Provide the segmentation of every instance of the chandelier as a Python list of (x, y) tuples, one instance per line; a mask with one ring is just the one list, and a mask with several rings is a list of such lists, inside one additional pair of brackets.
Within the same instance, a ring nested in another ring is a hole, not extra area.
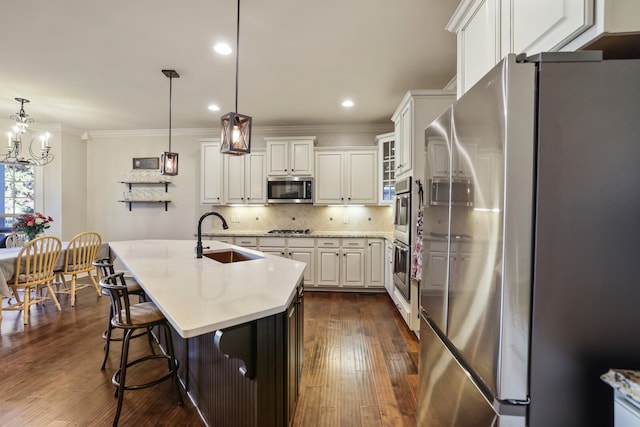
[[(40, 147), (35, 153), (33, 149), (33, 142), (35, 139), (29, 127), (33, 121), (28, 114), (24, 112), (24, 104), (28, 103), (29, 99), (19, 98), (14, 99), (20, 103), (20, 111), (9, 118), (16, 122), (13, 128), (13, 132), (7, 132), (7, 154), (0, 154), (0, 158), (4, 156), (0, 161), (0, 163), (13, 163), (41, 166), (51, 163), (54, 155), (50, 153), (51, 147), (49, 144), (49, 132), (46, 132), (40, 136)], [(23, 137), (25, 137), (25, 142), (29, 151), (29, 157), (23, 157)], [(30, 137), (28, 143), (26, 137)]]
[(221, 143), (220, 152), (224, 154), (230, 154), (241, 155), (250, 153), (251, 149), (251, 137), (252, 117), (238, 113), (238, 76), (240, 24), (240, 0), (238, 0), (237, 5), (236, 55), (235, 90), (235, 110), (221, 117)]
[[(2, 159), (0, 163), (15, 163), (41, 166), (50, 163), (54, 157), (50, 152), (50, 134), (47, 132), (40, 136), (40, 148), (34, 152), (33, 146), (35, 137), (29, 127), (34, 121), (29, 115), (25, 113), (24, 104), (31, 102), (27, 99), (21, 98), (15, 98), (20, 104), (20, 111), (9, 118), (15, 121), (12, 131), (7, 133), (7, 152)], [(29, 157), (23, 157), (23, 136), (24, 138)]]

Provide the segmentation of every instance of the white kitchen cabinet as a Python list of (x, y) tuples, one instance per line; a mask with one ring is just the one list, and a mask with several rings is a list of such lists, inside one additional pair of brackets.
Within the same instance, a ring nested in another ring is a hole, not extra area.
[(341, 244), (340, 285), (346, 287), (364, 287), (365, 283), (365, 239), (355, 238), (344, 238)]
[(365, 260), (366, 275), (365, 280), (365, 287), (370, 288), (380, 288), (385, 287), (385, 243), (384, 239), (368, 239), (367, 244)]
[(315, 169), (316, 171), (314, 204), (377, 204), (378, 196), (378, 177), (377, 150), (365, 149), (367, 150), (325, 151), (316, 151), (315, 156)]
[(501, 41), (499, 29), (500, 17), (500, 0), (463, 0), (460, 4), (446, 27), (448, 31), (455, 32), (457, 37), (457, 89), (459, 98), (496, 64), (505, 53), (501, 51)]
[(284, 257), (303, 262), (306, 264), (304, 275), (304, 286), (313, 286), (315, 283), (315, 239), (311, 238), (259, 237), (259, 250), (267, 254)]
[(234, 243), (235, 245), (250, 249), (256, 249), (258, 248), (257, 239), (255, 236), (236, 236), (234, 239)]
[(465, 155), (456, 156), (449, 164), (449, 149), (445, 141), (430, 141), (427, 148), (431, 174), (432, 178), (467, 178), (471, 179), (473, 176), (473, 166), (475, 163), (477, 145), (473, 143), (461, 143), (461, 150)]
[(331, 238), (318, 238), (316, 251), (317, 261), (316, 265), (317, 269), (316, 274), (316, 285), (320, 287), (323, 286), (338, 286), (340, 281), (340, 240)]
[(414, 168), (418, 175), (423, 172), (425, 154), (424, 130), (431, 122), (442, 114), (455, 101), (455, 95), (452, 91), (440, 90), (411, 90), (406, 93), (392, 117), (395, 131), (395, 161), (396, 165), (395, 176), (396, 180), (412, 175)]
[(266, 204), (266, 190), (265, 153), (255, 151), (249, 154), (241, 156), (231, 155), (224, 155), (224, 199), (227, 204)]
[[(582, 0), (588, 3), (593, 3), (592, 9), (593, 25), (563, 46), (561, 50), (571, 51), (578, 50), (588, 44), (591, 48), (600, 49), (599, 42), (605, 42), (618, 34), (631, 33), (636, 33), (640, 31), (640, 2), (636, 0)], [(578, 3), (581, 0), (573, 0)]]
[(614, 392), (614, 427), (640, 427), (640, 408), (634, 403), (623, 393), (616, 389)]
[(385, 134), (376, 136), (376, 142), (378, 146), (379, 182), (378, 186), (379, 190), (378, 197), (379, 204), (392, 204), (395, 196), (395, 132)]
[(286, 257), (286, 245), (287, 245), (285, 237), (259, 237), (259, 250), (267, 254), (279, 256)]
[(287, 248), (288, 258), (306, 263), (304, 274), (304, 286), (313, 286), (315, 283), (315, 238), (295, 238), (288, 238), (288, 246)]
[(608, 48), (607, 44), (616, 36), (640, 32), (640, 2), (634, 0), (462, 0), (445, 29), (457, 34), (457, 88), (459, 97), (467, 91), (498, 62), (509, 53), (533, 55), (546, 51), (575, 51), (587, 47), (597, 50)]
[(313, 176), (314, 158), (314, 149), (315, 137), (296, 137), (294, 138), (265, 138), (267, 149), (267, 176)]
[(385, 250), (384, 285), (388, 293), (392, 300), (396, 303), (396, 299), (394, 290), (393, 275), (394, 251), (394, 247), (393, 242), (389, 240), (385, 240)]
[[(595, 0), (529, 0), (527, 1), (503, 1), (501, 32), (505, 43), (510, 42), (506, 47), (511, 52), (532, 55), (541, 52), (557, 50), (588, 28), (593, 25), (594, 12), (593, 7)], [(505, 35), (509, 35), (509, 39), (505, 39)]]
[(364, 287), (365, 283), (365, 239), (353, 238), (338, 239), (328, 238), (319, 238), (317, 244), (317, 279), (316, 284), (319, 286), (330, 286), (335, 287), (358, 288)]
[(222, 160), (220, 152), (220, 139), (201, 139), (201, 145), (200, 196), (201, 204), (221, 204), (223, 200), (222, 195)]

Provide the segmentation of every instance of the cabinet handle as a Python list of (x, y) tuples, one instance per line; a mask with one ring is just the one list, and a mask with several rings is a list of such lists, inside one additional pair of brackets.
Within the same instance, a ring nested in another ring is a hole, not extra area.
[(292, 252), (289, 252), (289, 256), (292, 256)]
[(334, 255), (339, 256), (339, 254), (337, 253)]
[(286, 252), (281, 252), (281, 254), (284, 258), (285, 253)]

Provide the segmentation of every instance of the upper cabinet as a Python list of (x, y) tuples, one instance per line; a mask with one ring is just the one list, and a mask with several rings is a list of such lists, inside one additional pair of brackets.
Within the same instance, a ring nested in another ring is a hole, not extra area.
[(316, 137), (310, 136), (308, 137), (269, 138), (265, 138), (267, 149), (267, 176), (312, 176), (314, 172), (314, 162), (313, 149)]
[(266, 185), (265, 162), (265, 152), (253, 151), (250, 154), (238, 156), (234, 155), (223, 155), (224, 171), (224, 198), (226, 204), (266, 204)]
[[(438, 90), (411, 90), (406, 93), (392, 117), (394, 123), (395, 143), (395, 178), (399, 179), (411, 175), (414, 168), (420, 171), (424, 168), (424, 132), (426, 127), (449, 107), (455, 99), (455, 95), (452, 91)], [(419, 150), (420, 152), (413, 152)]]
[(503, 18), (501, 26), (502, 38), (505, 42), (505, 47), (509, 48), (509, 52), (535, 54), (540, 52), (557, 50), (593, 24), (594, 0), (529, 0), (516, 2), (503, 1)]
[(378, 198), (380, 204), (392, 204), (395, 194), (395, 132), (385, 134), (376, 136), (376, 141), (378, 146), (379, 170), (379, 191)]
[(377, 151), (369, 149), (358, 150), (332, 151), (317, 150), (315, 154), (315, 170), (316, 168), (314, 204), (378, 204), (378, 181), (377, 174), (378, 170)]
[(200, 140), (201, 146), (201, 171), (200, 194), (201, 204), (220, 204), (223, 202), (222, 195), (222, 160), (220, 152), (220, 141), (217, 137), (216, 139), (204, 139)]
[(448, 24), (446, 30), (457, 33), (457, 88), (459, 97), (472, 87), (475, 83), (505, 56), (511, 53), (532, 55), (547, 51), (573, 51), (585, 48), (606, 50), (610, 41), (607, 36), (640, 32), (640, 1), (634, 0), (462, 0)]

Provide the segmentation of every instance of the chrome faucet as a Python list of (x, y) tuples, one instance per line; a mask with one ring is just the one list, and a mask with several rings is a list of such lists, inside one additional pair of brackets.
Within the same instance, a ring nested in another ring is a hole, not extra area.
[(201, 216), (198, 222), (197, 231), (197, 235), (196, 258), (202, 258), (203, 253), (203, 249), (207, 249), (210, 247), (203, 248), (202, 244), (201, 231), (201, 225), (203, 220), (207, 217), (213, 215), (217, 216), (222, 222), (222, 226), (225, 230), (229, 228), (226, 221), (223, 216), (216, 212), (207, 212)]

